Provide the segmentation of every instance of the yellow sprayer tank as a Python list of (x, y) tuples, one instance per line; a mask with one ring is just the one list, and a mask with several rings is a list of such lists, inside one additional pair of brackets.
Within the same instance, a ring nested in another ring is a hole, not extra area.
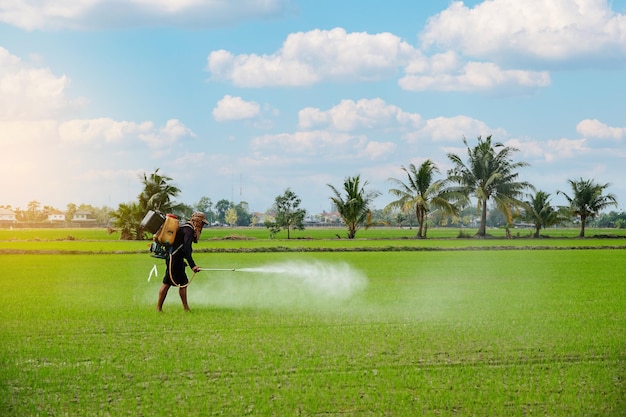
[(155, 238), (156, 241), (160, 243), (172, 246), (179, 226), (179, 221), (176, 215), (171, 214), (167, 214), (164, 222), (160, 232)]

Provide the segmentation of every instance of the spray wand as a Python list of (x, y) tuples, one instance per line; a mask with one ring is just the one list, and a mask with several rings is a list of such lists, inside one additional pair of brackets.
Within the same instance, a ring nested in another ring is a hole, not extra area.
[(199, 268), (200, 271), (234, 271), (232, 272), (239, 271), (235, 268)]
[[(239, 270), (235, 268), (199, 268), (199, 271), (224, 271), (237, 272), (241, 270)], [(158, 273), (156, 263), (151, 270), (148, 279), (149, 283), (153, 275), (157, 276)], [(194, 275), (195, 277), (195, 272)]]

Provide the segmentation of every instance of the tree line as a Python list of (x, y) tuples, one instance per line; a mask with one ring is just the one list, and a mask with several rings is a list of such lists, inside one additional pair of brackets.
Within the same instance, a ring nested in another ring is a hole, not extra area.
[[(580, 225), (579, 237), (584, 237), (587, 224), (606, 208), (617, 205), (616, 197), (606, 191), (610, 184), (599, 184), (591, 179), (569, 179), (569, 191), (556, 191), (569, 203), (565, 206), (552, 206), (550, 193), (536, 189), (531, 183), (519, 180), (519, 171), (530, 164), (522, 161), (514, 161), (513, 156), (517, 149), (492, 141), (492, 136), (480, 137), (472, 147), (463, 139), (467, 154), (465, 158), (453, 153), (446, 154), (453, 166), (445, 177), (435, 178), (442, 173), (433, 161), (427, 159), (418, 167), (413, 164), (403, 168), (405, 179), (389, 178), (392, 187), (388, 192), (396, 198), (380, 212), (378, 218), (374, 217), (373, 201), (381, 192), (367, 189), (368, 182), (361, 179), (360, 175), (345, 178), (342, 187), (327, 184), (331, 193), (330, 199), (347, 230), (347, 237), (353, 239), (360, 228), (382, 224), (381, 218), (395, 212), (399, 221), (403, 213), (410, 213), (417, 225), (416, 238), (426, 238), (431, 215), (441, 219), (459, 217), (474, 204), (480, 219), (476, 237), (487, 236), (488, 210), (489, 205), (502, 216), (507, 233), (515, 220), (526, 222), (534, 227), (534, 237), (539, 237), (542, 229), (575, 221)], [(210, 199), (204, 197), (193, 207), (175, 203), (174, 199), (181, 191), (171, 183), (172, 178), (161, 175), (158, 169), (153, 173), (142, 177), (143, 188), (137, 202), (121, 204), (113, 214), (115, 226), (120, 228), (123, 239), (143, 238), (140, 221), (148, 210), (175, 213), (187, 218), (193, 210), (204, 211), (211, 222), (218, 221), (233, 225), (256, 223), (247, 209), (247, 203), (234, 204), (222, 199), (213, 207)], [(288, 189), (276, 198), (272, 209), (268, 212), (264, 223), (272, 236), (285, 229), (289, 239), (291, 230), (304, 229), (305, 210), (300, 207), (302, 201), (292, 190)], [(626, 219), (616, 225), (626, 225)]]
[[(401, 167), (405, 178), (388, 178), (392, 186), (388, 191), (395, 199), (381, 210), (373, 209), (373, 200), (381, 195), (379, 191), (367, 189), (368, 183), (358, 175), (345, 178), (341, 188), (328, 183), (331, 202), (347, 232), (347, 238), (353, 239), (359, 229), (379, 225), (415, 225), (417, 229), (416, 238), (426, 238), (429, 224), (444, 225), (462, 224), (476, 213), (479, 217), (477, 237), (487, 236), (487, 225), (496, 223), (505, 227), (508, 235), (510, 227), (517, 221), (534, 227), (533, 237), (539, 237), (542, 229), (558, 225), (578, 224), (580, 228), (579, 236), (584, 238), (586, 226), (592, 222), (597, 227), (626, 227), (626, 213), (599, 214), (602, 210), (617, 205), (616, 197), (607, 191), (610, 184), (598, 184), (592, 179), (567, 179), (568, 191), (558, 190), (556, 195), (562, 195), (568, 204), (564, 206), (554, 206), (551, 202), (551, 194), (519, 179), (519, 171), (530, 164), (514, 160), (513, 156), (518, 150), (493, 141), (491, 135), (484, 138), (479, 136), (475, 145), (470, 146), (465, 138), (466, 157), (451, 153), (446, 156), (453, 166), (444, 177), (433, 161), (427, 160), (418, 166), (411, 164)], [(120, 204), (116, 210), (71, 204), (65, 214), (67, 223), (77, 210), (89, 211), (95, 216), (98, 224), (111, 224), (120, 231), (121, 239), (143, 239), (147, 237), (139, 224), (149, 210), (175, 214), (182, 218), (189, 218), (194, 211), (203, 211), (211, 224), (247, 226), (260, 223), (260, 219), (251, 214), (245, 201), (237, 204), (222, 198), (214, 205), (209, 197), (203, 197), (191, 206), (174, 201), (181, 191), (174, 183), (172, 178), (161, 174), (158, 168), (152, 173), (140, 177), (143, 188), (136, 201)], [(269, 230), (272, 237), (282, 230), (286, 230), (289, 239), (291, 230), (304, 230), (306, 211), (301, 206), (301, 199), (289, 188), (276, 198), (272, 207), (264, 214), (264, 224)], [(45, 206), (41, 211), (38, 202), (32, 201), (26, 210), (16, 210), (16, 216), (19, 221), (42, 222), (53, 208)]]
[(580, 223), (580, 237), (585, 237), (585, 228), (588, 220), (598, 215), (601, 210), (611, 206), (617, 206), (616, 196), (605, 192), (610, 184), (598, 184), (590, 179), (568, 180), (571, 190), (567, 192), (559, 190), (557, 194), (563, 195), (569, 204), (567, 206), (555, 207), (550, 202), (550, 194), (536, 188), (528, 182), (519, 180), (519, 170), (530, 165), (522, 161), (514, 161), (512, 157), (518, 150), (498, 142), (492, 142), (492, 135), (485, 138), (479, 137), (475, 146), (470, 146), (464, 137), (463, 141), (467, 154), (465, 160), (455, 153), (448, 153), (447, 157), (454, 167), (447, 171), (447, 177), (435, 180), (434, 175), (440, 171), (432, 161), (427, 160), (417, 169), (412, 163), (408, 168), (402, 167), (407, 175), (406, 182), (396, 179), (389, 179), (398, 186), (389, 192), (398, 198), (386, 207), (412, 208), (419, 223), (417, 238), (425, 238), (427, 233), (428, 217), (432, 211), (437, 210), (449, 215), (456, 215), (473, 201), (477, 204), (480, 220), (477, 237), (486, 237), (487, 211), (488, 205), (491, 201), (495, 209), (504, 216), (507, 236), (510, 236), (509, 228), (515, 219), (526, 221), (534, 225), (535, 230), (534, 237), (539, 237), (541, 229), (570, 221), (576, 217)]

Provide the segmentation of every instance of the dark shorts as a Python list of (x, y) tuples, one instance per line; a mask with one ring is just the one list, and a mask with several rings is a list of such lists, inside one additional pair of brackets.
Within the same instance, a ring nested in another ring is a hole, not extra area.
[(166, 272), (161, 283), (169, 285), (185, 285), (189, 283), (188, 278), (185, 272), (185, 262), (181, 259), (180, 261), (175, 258), (172, 265), (172, 272), (170, 277), (169, 260), (166, 259)]

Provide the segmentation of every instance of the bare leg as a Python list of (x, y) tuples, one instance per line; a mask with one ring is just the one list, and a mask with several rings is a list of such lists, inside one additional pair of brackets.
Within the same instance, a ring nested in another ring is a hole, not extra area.
[(180, 287), (179, 290), (179, 294), (185, 311), (189, 311), (189, 307), (187, 301), (187, 287)]
[(166, 284), (162, 284), (162, 285), (159, 291), (158, 296), (157, 311), (162, 311), (162, 307), (168, 292), (170, 285)]

